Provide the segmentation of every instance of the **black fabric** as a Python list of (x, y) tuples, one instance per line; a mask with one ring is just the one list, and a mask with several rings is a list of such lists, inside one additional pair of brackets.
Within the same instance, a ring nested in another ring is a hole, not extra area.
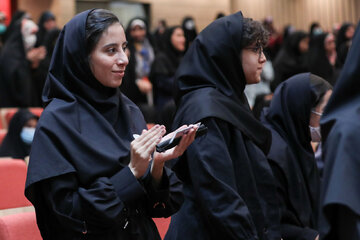
[(17, 27), (16, 28), (17, 23), (21, 21), (21, 19), (27, 16), (27, 13), (24, 11), (19, 10), (14, 13), (8, 26), (6, 31), (3, 36), (3, 42), (5, 43), (6, 41), (15, 30)]
[(48, 32), (44, 26), (44, 23), (49, 20), (55, 20), (55, 16), (49, 11), (45, 11), (40, 17), (38, 24), (39, 29), (36, 35), (37, 38), (36, 41), (35, 47), (38, 47), (42, 45), (45, 45), (44, 40), (45, 42), (45, 38)]
[(359, 163), (360, 127), (359, 123), (360, 101), (360, 86), (358, 83), (360, 76), (360, 25), (358, 25), (348, 56), (340, 76), (336, 84), (331, 97), (321, 120), (321, 131), (323, 142), (323, 157), (325, 162), (324, 179), (321, 191), (321, 215), (319, 225), (323, 240), (334, 239), (360, 239), (360, 180), (359, 175), (360, 167)]
[[(151, 175), (149, 171), (139, 182), (134, 176), (127, 165), (130, 159), (130, 143), (133, 139), (133, 134), (139, 134), (147, 127), (138, 107), (122, 94), (118, 88), (109, 88), (102, 85), (95, 79), (90, 68), (86, 51), (85, 26), (90, 9), (77, 15), (64, 26), (55, 47), (43, 94), (43, 99), (46, 107), (38, 123), (32, 147), (26, 183), (25, 195), (33, 204), (36, 210), (38, 225), (44, 239), (79, 239), (84, 237), (88, 239), (161, 239), (150, 217), (167, 217), (178, 209), (182, 199), (181, 185), (174, 174), (165, 168), (160, 190), (151, 189)], [(160, 202), (161, 210), (154, 205)]]
[(196, 140), (179, 160), (173, 162), (175, 171), (184, 183), (185, 202), (179, 213), (172, 217), (172, 221), (166, 237), (168, 239), (280, 239), (277, 229), (279, 220), (275, 188), (270, 167), (263, 152), (267, 152), (270, 142), (270, 132), (255, 119), (243, 94), (245, 83), (245, 79), (240, 60), (243, 23), (242, 13), (238, 13), (221, 18), (212, 23), (201, 32), (192, 44), (183, 59), (177, 72), (178, 93), (177, 98), (177, 111), (174, 122), (174, 128), (182, 125), (201, 121), (209, 128), (206, 136)]
[(308, 68), (310, 72), (323, 78), (328, 81), (333, 86), (338, 76), (339, 70), (334, 67), (336, 66), (332, 66), (329, 61), (326, 52), (324, 43), (325, 39), (328, 35), (327, 33), (324, 33), (319, 35), (313, 36), (312, 40), (310, 44), (308, 55)]
[(130, 20), (126, 29), (126, 36), (128, 43), (127, 47), (130, 52), (129, 63), (126, 69), (125, 75), (122, 84), (120, 88), (123, 93), (132, 101), (137, 105), (146, 104), (147, 100), (146, 95), (141, 92), (136, 84), (136, 59), (135, 54), (136, 52), (134, 39), (130, 35), (131, 28), (130, 27), (133, 21), (138, 19), (142, 20), (145, 24), (146, 28), (146, 37), (150, 44), (153, 48), (154, 52), (156, 52), (156, 45), (149, 31), (148, 24), (146, 20), (142, 18), (137, 17)]
[(163, 44), (163, 49), (157, 53), (156, 57), (152, 66), (151, 74), (150, 75), (150, 79), (153, 84), (154, 96), (155, 100), (155, 104), (158, 110), (162, 110), (167, 103), (172, 100), (175, 92), (175, 79), (174, 75), (182, 59), (184, 52), (176, 50), (171, 42), (171, 37), (175, 29), (182, 27), (176, 26), (170, 28), (166, 30), (164, 34)]
[(9, 157), (23, 159), (27, 156), (29, 156), (31, 146), (23, 142), (20, 136), (22, 129), (27, 122), (31, 119), (38, 119), (38, 117), (26, 109), (20, 109), (12, 118), (10, 122), (7, 134), (4, 139), (1, 145), (0, 150), (0, 157), (11, 156)]
[(27, 60), (23, 42), (23, 38), (21, 32), (21, 21), (18, 21), (15, 25), (4, 46), (1, 52), (0, 59), (0, 107), (29, 107), (38, 105), (36, 101), (33, 79), (33, 73), (31, 67), (31, 63)]
[(282, 82), (296, 74), (301, 73), (309, 71), (306, 64), (306, 55), (301, 53), (299, 49), (299, 45), (300, 41), (309, 36), (305, 32), (297, 31), (288, 36), (287, 40), (285, 41), (283, 46), (277, 55), (273, 63), (275, 78), (271, 85), (272, 91)]
[[(311, 140), (309, 128), (310, 114), (316, 100), (315, 93), (312, 92), (310, 82), (310, 72), (296, 75), (279, 85), (273, 97), (269, 108), (265, 109), (262, 121), (272, 132), (272, 145), (267, 157), (272, 167), (277, 182), (278, 194), (281, 204), (282, 222), (282, 237), (285, 239), (314, 239), (317, 234), (315, 230), (307, 229), (306, 228), (316, 229), (320, 182), (315, 160), (314, 153), (311, 146)], [(298, 237), (302, 231), (303, 238)], [(310, 231), (306, 238), (305, 233)]]
[(191, 44), (195, 39), (196, 38), (198, 33), (197, 34), (196, 25), (193, 29), (189, 29), (186, 25), (186, 22), (191, 21), (193, 21), (195, 25), (195, 23), (194, 20), (192, 17), (185, 17), (182, 22), (182, 26), (184, 33), (185, 38), (186, 40), (185, 45), (185, 49), (187, 50)]

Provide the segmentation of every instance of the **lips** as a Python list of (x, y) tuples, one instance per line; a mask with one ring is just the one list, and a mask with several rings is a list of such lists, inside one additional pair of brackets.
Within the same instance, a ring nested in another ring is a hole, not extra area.
[(114, 73), (116, 75), (123, 77), (125, 72), (124, 70), (120, 70), (116, 71), (112, 71), (112, 73)]

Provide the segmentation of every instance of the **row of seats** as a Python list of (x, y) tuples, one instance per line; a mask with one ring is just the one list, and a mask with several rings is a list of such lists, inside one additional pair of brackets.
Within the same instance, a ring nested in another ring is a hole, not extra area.
[[(1, 108), (0, 111), (0, 129), (7, 129), (9, 125), (11, 119), (14, 115), (19, 109), (20, 108)], [(43, 112), (43, 108), (33, 107), (28, 109), (34, 114), (40, 117), (41, 113)]]
[[(42, 239), (36, 223), (36, 217), (34, 209), (30, 202), (26, 198), (24, 195), (25, 184), (27, 171), (27, 164), (22, 159), (0, 158), (0, 235), (0, 240), (38, 240)], [(170, 222), (170, 218), (153, 218), (157, 226), (162, 239), (164, 238)]]

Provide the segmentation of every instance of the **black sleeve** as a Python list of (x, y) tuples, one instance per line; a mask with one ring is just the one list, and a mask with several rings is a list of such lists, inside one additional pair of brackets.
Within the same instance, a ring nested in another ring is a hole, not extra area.
[(285, 184), (287, 182), (284, 174), (280, 168), (273, 161), (269, 161), (271, 167), (274, 175), (277, 190), (277, 194), (279, 202), (281, 218), (281, 234), (283, 239), (294, 240), (314, 240), (320, 234), (316, 230), (306, 227), (305, 228), (297, 226), (295, 223), (297, 222), (296, 217), (292, 212), (288, 210), (287, 206), (289, 205), (287, 202), (287, 193)]
[(164, 166), (163, 175), (160, 184), (157, 188), (153, 185), (151, 174), (148, 174), (148, 177), (144, 181), (144, 185), (146, 189), (148, 198), (147, 205), (147, 209), (150, 217), (168, 217), (178, 211), (183, 201), (182, 184), (173, 171), (165, 167)]
[(126, 222), (127, 212), (126, 204), (131, 202), (145, 195), (145, 190), (131, 172), (129, 168), (126, 167), (110, 178), (104, 177), (99, 178), (85, 188), (79, 185), (76, 175), (72, 173), (58, 176), (42, 182), (42, 193), (48, 208), (61, 224), (74, 231), (82, 231), (84, 227), (89, 232), (100, 232), (110, 228), (116, 225), (120, 225)]
[(198, 139), (187, 149), (186, 154), (188, 164), (192, 183), (194, 188), (195, 195), (205, 219), (210, 223), (210, 226), (216, 226), (216, 229), (209, 229), (208, 231), (216, 231), (216, 234), (223, 236), (223, 239), (252, 239), (257, 235), (255, 226), (246, 203), (237, 191), (236, 182), (236, 177), (234, 173), (233, 161), (230, 155), (227, 145), (229, 143), (231, 134), (229, 128), (229, 124), (221, 120), (211, 118), (201, 120), (209, 128), (206, 137)]

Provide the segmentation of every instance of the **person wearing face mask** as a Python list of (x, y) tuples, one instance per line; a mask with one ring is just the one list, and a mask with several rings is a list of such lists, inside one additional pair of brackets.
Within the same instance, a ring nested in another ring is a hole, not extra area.
[(169, 240), (178, 239), (228, 239), (247, 239), (280, 240), (279, 223), (279, 211), (274, 180), (265, 155), (270, 147), (271, 139), (270, 131), (263, 126), (252, 114), (244, 92), (245, 84), (255, 84), (259, 82), (262, 69), (266, 60), (263, 49), (267, 42), (269, 35), (260, 22), (248, 18), (244, 18), (241, 12), (217, 19), (204, 29), (193, 42), (184, 57), (176, 73), (177, 93), (176, 97), (177, 111), (174, 119), (173, 128), (191, 122), (202, 122), (208, 129), (206, 137), (196, 139), (181, 158), (173, 162), (173, 169), (184, 184), (185, 201), (181, 209), (173, 216), (165, 239)]
[(31, 146), (33, 139), (35, 131), (36, 126), (38, 121), (38, 117), (26, 109), (20, 109), (12, 118), (10, 122), (8, 131), (5, 137), (3, 142), (0, 147), (0, 157), (4, 157), (9, 156), (13, 158), (22, 159), (29, 155)]
[(6, 16), (3, 12), (0, 11), (0, 53), (3, 45), (3, 38), (6, 31), (6, 27), (7, 28), (5, 24)]
[(274, 94), (269, 108), (264, 109), (261, 119), (264, 125), (271, 130), (272, 136), (272, 142), (270, 150), (267, 156), (269, 162), (276, 180), (277, 190), (277, 195), (280, 202), (281, 224), (281, 233), (283, 239), (292, 240), (314, 240), (319, 238), (319, 234), (317, 226), (317, 219), (319, 208), (320, 179), (311, 142), (321, 142), (320, 125), (320, 118), (332, 92), (332, 86), (325, 80), (315, 75), (308, 73), (302, 73), (292, 77), (280, 84)]
[(347, 55), (348, 52), (351, 45), (353, 36), (355, 31), (355, 28), (353, 23), (352, 23), (347, 22), (343, 23), (338, 32), (336, 39), (336, 50), (338, 55), (337, 64), (342, 67), (344, 65)]
[(36, 33), (38, 29), (37, 25), (31, 20), (27, 18), (23, 18), (16, 23), (3, 48), (0, 57), (0, 107), (26, 107), (39, 106), (35, 92), (34, 81), (37, 80), (33, 78), (34, 70), (38, 65), (40, 61), (45, 57), (46, 51), (44, 47), (38, 48), (33, 48), (36, 41)]

